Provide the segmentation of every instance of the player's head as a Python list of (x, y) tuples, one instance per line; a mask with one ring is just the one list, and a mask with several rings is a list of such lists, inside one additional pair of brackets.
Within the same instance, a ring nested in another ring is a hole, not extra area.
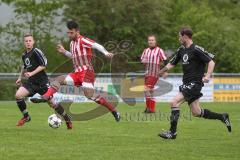
[(23, 35), (25, 36), (23, 38), (24, 42), (24, 45), (27, 50), (31, 50), (33, 47), (35, 42), (33, 36), (31, 34), (27, 33)]
[(79, 33), (79, 29), (80, 31), (78, 24), (74, 21), (68, 21), (67, 24), (68, 32), (67, 30), (68, 37), (72, 40), (74, 40), (78, 37)]
[(149, 35), (148, 38), (148, 44), (150, 48), (155, 47), (157, 46), (157, 42), (156, 37), (155, 35)]
[(179, 33), (179, 41), (182, 45), (186, 45), (186, 43), (190, 40), (192, 40), (192, 37), (193, 33), (191, 29), (186, 27), (185, 27), (181, 29)]

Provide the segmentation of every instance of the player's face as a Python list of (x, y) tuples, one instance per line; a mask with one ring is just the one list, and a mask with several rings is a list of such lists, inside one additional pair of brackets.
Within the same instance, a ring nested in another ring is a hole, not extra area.
[(179, 40), (180, 44), (185, 45), (186, 43), (186, 36), (184, 35), (182, 36), (179, 32)]
[(30, 49), (32, 49), (34, 44), (34, 40), (32, 36), (27, 36), (29, 37), (24, 37), (24, 42), (25, 48), (29, 50)]
[(79, 31), (75, 29), (69, 29), (67, 32), (68, 36), (71, 40), (75, 40), (77, 37), (79, 33)]
[(148, 43), (149, 47), (156, 47), (157, 41), (156, 43), (156, 38), (154, 36), (150, 36), (149, 38), (148, 36)]

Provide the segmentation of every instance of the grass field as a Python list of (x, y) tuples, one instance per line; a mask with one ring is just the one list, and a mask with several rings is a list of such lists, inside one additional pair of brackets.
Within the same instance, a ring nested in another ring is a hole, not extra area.
[[(141, 103), (134, 107), (129, 107), (124, 104), (120, 104), (118, 108), (123, 115), (123, 121), (117, 124), (110, 113), (99, 118), (88, 121), (80, 122), (74, 122), (74, 130), (67, 130), (64, 123), (59, 129), (53, 129), (47, 126), (47, 117), (54, 112), (45, 104), (38, 105), (34, 104), (29, 104), (28, 108), (33, 120), (24, 127), (18, 128), (14, 125), (21, 116), (14, 102), (0, 102), (0, 160), (41, 160), (69, 160), (85, 159), (88, 160), (148, 160), (155, 159), (168, 160), (191, 160), (189, 159), (198, 160), (223, 160), (227, 159), (236, 160), (240, 160), (240, 107), (238, 103), (204, 103), (204, 107), (219, 112), (229, 112), (233, 127), (233, 133), (228, 133), (226, 128), (221, 122), (212, 120), (207, 120), (189, 117), (189, 110), (187, 106), (183, 104), (181, 112), (186, 116), (180, 120), (178, 129), (178, 136), (176, 140), (166, 140), (160, 139), (157, 135), (161, 130), (169, 128), (169, 122), (167, 117), (153, 119), (147, 118), (139, 119), (135, 116), (130, 119), (127, 115), (135, 115), (143, 110), (145, 104)], [(83, 112), (90, 108), (94, 108), (95, 104), (74, 104), (72, 111), (78, 113)], [(161, 113), (169, 114), (169, 106), (165, 103), (158, 103), (158, 109), (161, 109)]]

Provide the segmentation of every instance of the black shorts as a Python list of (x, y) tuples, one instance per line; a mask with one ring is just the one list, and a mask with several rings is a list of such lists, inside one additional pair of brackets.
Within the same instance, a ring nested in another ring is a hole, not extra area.
[(27, 80), (29, 81), (24, 82), (22, 86), (28, 90), (30, 94), (29, 93), (28, 97), (32, 97), (33, 95), (37, 93), (41, 95), (45, 94), (47, 91), (49, 87), (49, 82), (44, 83), (40, 84), (36, 84), (31, 82), (32, 81)]
[(188, 103), (189, 105), (196, 100), (203, 96), (203, 94), (201, 92), (203, 85), (203, 83), (199, 82), (193, 82), (185, 84), (184, 84), (180, 86), (179, 87), (179, 91), (183, 94), (184, 98)]

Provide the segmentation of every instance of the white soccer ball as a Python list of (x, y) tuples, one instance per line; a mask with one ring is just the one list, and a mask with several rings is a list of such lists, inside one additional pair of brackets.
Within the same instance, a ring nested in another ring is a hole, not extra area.
[(62, 120), (55, 114), (53, 114), (49, 116), (48, 119), (48, 123), (50, 127), (55, 129), (60, 127), (62, 123)]

